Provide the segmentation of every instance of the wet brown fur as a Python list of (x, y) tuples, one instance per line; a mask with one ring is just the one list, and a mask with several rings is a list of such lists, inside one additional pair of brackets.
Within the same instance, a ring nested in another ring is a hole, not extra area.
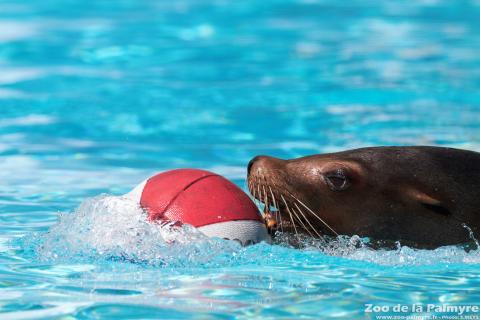
[[(480, 153), (458, 149), (437, 147), (373, 147), (326, 154), (321, 154), (286, 160), (265, 156), (255, 157), (249, 165), (248, 186), (253, 196), (264, 203), (271, 228), (286, 229), (298, 233), (305, 233), (317, 238), (327, 234), (357, 235), (382, 240), (402, 241), (420, 247), (435, 247), (466, 242), (470, 240), (467, 225), (477, 236), (480, 231)], [(334, 190), (327, 181), (335, 181), (340, 185), (344, 176), (350, 185), (343, 190)], [(341, 178), (336, 177), (336, 172), (341, 172)]]

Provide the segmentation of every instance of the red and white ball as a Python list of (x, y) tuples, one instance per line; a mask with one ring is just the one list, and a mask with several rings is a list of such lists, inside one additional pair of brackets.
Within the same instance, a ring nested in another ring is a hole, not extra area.
[(266, 228), (256, 206), (251, 200), (239, 187), (220, 175), (207, 171), (196, 169), (178, 169), (158, 174), (144, 181), (125, 196), (139, 203), (147, 213), (150, 220), (163, 220), (176, 221), (192, 225), (209, 237), (217, 237), (240, 241), (243, 245), (265, 241), (271, 241)]

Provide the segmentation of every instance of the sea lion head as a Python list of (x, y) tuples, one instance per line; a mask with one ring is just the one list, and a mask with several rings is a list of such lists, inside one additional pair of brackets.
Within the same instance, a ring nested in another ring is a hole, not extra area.
[(267, 156), (258, 156), (251, 160), (248, 166), (248, 184), (251, 195), (263, 202), (269, 215), (277, 215), (278, 227), (290, 231), (307, 233), (315, 237), (325, 235), (357, 235), (374, 239), (398, 241), (418, 247), (430, 247), (467, 242), (469, 238), (468, 226), (476, 234), (480, 229), (480, 154), (470, 151), (436, 147), (376, 147), (351, 150), (335, 153), (313, 155), (295, 159), (284, 160)]

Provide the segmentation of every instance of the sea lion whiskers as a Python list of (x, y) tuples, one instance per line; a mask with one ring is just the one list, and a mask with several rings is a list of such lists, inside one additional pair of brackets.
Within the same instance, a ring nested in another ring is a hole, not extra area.
[(316, 234), (319, 238), (323, 240), (324, 238), (312, 225), (309, 220), (305, 215), (301, 209), (299, 207), (295, 201), (294, 204), (304, 219), (308, 224), (310, 227)]
[(256, 200), (255, 195), (252, 189), (252, 184), (253, 182), (249, 180), (248, 181), (247, 186), (250, 193), (250, 195), (253, 201), (256, 203), (257, 199)]
[(260, 190), (260, 183), (258, 183), (258, 179), (254, 179), (256, 180), (250, 182), (248, 188), (252, 196), (255, 203), (256, 203), (258, 207), (260, 204), (264, 205), (264, 211), (259, 213), (261, 214), (264, 220), (268, 219), (266, 214), (269, 213), (268, 207), (267, 203), (268, 204), (269, 200), (264, 187), (262, 184), (262, 188), (264, 191), (263, 195)]
[(261, 195), (260, 188), (260, 186), (257, 182), (257, 185), (258, 197), (261, 202), (263, 201), (260, 199)]
[[(277, 224), (277, 221), (279, 221), (279, 211), (277, 203), (273, 192), (270, 186), (268, 186), (270, 193), (272, 197), (273, 206), (274, 206), (276, 210), (275, 211), (275, 215), (274, 220), (275, 218), (275, 223), (273, 227), (276, 228)], [(283, 233), (283, 226), (281, 226), (282, 230)]]
[[(314, 231), (318, 238), (323, 239), (323, 236), (316, 230), (300, 208), (296, 203), (296, 201), (292, 201), (292, 205), (295, 205), (298, 211), (298, 212), (289, 206), (289, 205), (285, 198), (281, 193), (280, 196), (285, 204), (285, 206), (289, 214), (292, 221), (291, 221), (294, 227), (294, 228), (296, 232), (295, 221), (294, 223), (295, 218), (306, 232), (313, 238), (317, 237), (311, 233), (310, 229)], [(268, 186), (270, 190), (272, 197), (274, 197), (274, 195), (272, 190), (270, 186)], [(309, 226), (310, 228), (307, 227), (303, 221), (304, 220), (305, 220)], [(278, 207), (275, 202), (275, 207), (278, 208)], [(282, 224), (280, 224), (280, 227), (282, 227)], [(276, 210), (280, 211), (280, 209)], [(280, 218), (281, 220), (281, 216), (280, 214)]]
[[(299, 203), (306, 209), (316, 218), (329, 229), (338, 237), (338, 233), (329, 225), (314, 212), (304, 203), (292, 194), (289, 190), (285, 189), (289, 196), (295, 200), (291, 202), (297, 207), (297, 208), (302, 215), (305, 220), (308, 224), (322, 240), (323, 236), (318, 233), (318, 232), (313, 226), (308, 218), (307, 218), (305, 214), (296, 203), (297, 202)], [(288, 211), (289, 207), (287, 202), (282, 194), (280, 194), (286, 206)], [(272, 182), (276, 188), (276, 190), (280, 190), (276, 185), (274, 182)], [(304, 230), (308, 232), (308, 227), (307, 229), (303, 223)], [(300, 220), (298, 217), (296, 218)]]
[[(253, 199), (257, 206), (258, 206), (263, 203), (261, 199), (260, 198), (260, 192), (259, 185), (257, 181), (257, 179), (253, 180), (255, 181), (251, 181), (251, 182), (249, 185), (249, 190), (253, 198)], [(262, 217), (264, 218), (264, 214), (261, 212)]]
[(264, 185), (262, 183), (262, 190), (264, 191), (262, 195), (263, 195), (263, 203), (264, 205), (263, 216), (265, 224), (266, 225), (269, 232), (270, 232), (271, 217), (270, 206), (270, 200), (268, 194)]
[(320, 221), (337, 236), (340, 235), (331, 227), (322, 219), (312, 210), (305, 204), (300, 200), (292, 194), (290, 195), (300, 204), (306, 209)]
[(291, 210), (294, 215), (294, 217), (296, 217), (298, 221), (306, 232), (313, 238), (315, 238), (315, 236), (310, 232), (309, 228), (307, 228), (300, 217), (300, 215), (292, 208)]
[[(255, 187), (255, 181), (251, 181), (249, 184), (249, 190), (253, 198), (254, 201), (258, 206), (261, 201), (262, 200), (257, 199), (258, 195), (257, 196), (257, 191)], [(263, 218), (263, 213), (261, 213), (262, 215)]]
[[(284, 232), (283, 225), (284, 225), (282, 216), (281, 207), (275, 203), (275, 206), (277, 210), (280, 221), (279, 225), (282, 233)], [(279, 193), (279, 194), (283, 199), (284, 203), (285, 201), (285, 200), (283, 196), (280, 192), (281, 189), (277, 188), (275, 188)], [(274, 194), (270, 185), (267, 184), (265, 177), (264, 179), (265, 181), (270, 189), (270, 191), (272, 192), (272, 196)], [(272, 182), (274, 185), (276, 187), (275, 183)], [(288, 207), (288, 205), (285, 206)]]
[[(273, 207), (277, 210), (274, 210), (275, 221), (278, 222), (274, 229), (279, 229), (283, 234), (285, 222), (282, 216), (282, 210), (270, 185), (263, 176), (258, 177), (249, 184), (249, 189), (255, 201), (264, 206), (263, 212), (261, 212), (262, 216), (268, 224), (268, 216), (272, 214), (270, 207)], [(294, 220), (297, 220), (304, 230), (313, 237), (315, 237), (306, 226), (298, 214), (291, 207), (295, 202), (286, 199), (286, 195), (279, 193), (281, 199), (288, 214), (288, 222), (293, 228), (296, 236), (298, 237), (299, 233), (297, 222)]]
[(262, 187), (264, 194), (263, 192), (264, 197), (264, 201), (263, 201), (265, 205), (266, 210), (269, 211), (270, 211), (269, 204), (269, 200), (268, 195), (267, 193), (264, 185), (262, 185)]
[(276, 209), (275, 214), (275, 219), (280, 222), (278, 224), (282, 233), (284, 232), (283, 225), (283, 219), (281, 214), (280, 207), (277, 203), (276, 198), (275, 200), (274, 194), (270, 186), (268, 186), (272, 195), (272, 196), (274, 200), (274, 205)]
[(287, 202), (286, 201), (282, 194), (280, 194), (281, 197), (286, 207), (287, 212), (289, 213), (290, 221), (292, 223), (295, 233), (295, 234), (298, 238), (298, 232), (291, 212)]
[[(338, 236), (338, 233), (322, 219), (309, 208), (289, 191), (285, 189), (289, 196), (295, 200), (291, 203), (297, 207), (297, 208), (301, 213), (303, 217), (308, 224), (322, 240), (324, 238), (313, 226), (310, 221), (296, 203), (297, 202), (298, 202), (304, 207), (308, 210), (323, 224), (329, 229), (336, 235)], [(284, 199), (283, 195), (281, 195), (285, 203), (288, 209), (288, 205), (285, 199)], [(280, 190), (276, 185), (274, 182), (272, 182), (276, 188), (276, 190)], [(304, 224), (303, 226), (305, 230), (305, 231), (309, 232), (308, 228), (306, 228)]]

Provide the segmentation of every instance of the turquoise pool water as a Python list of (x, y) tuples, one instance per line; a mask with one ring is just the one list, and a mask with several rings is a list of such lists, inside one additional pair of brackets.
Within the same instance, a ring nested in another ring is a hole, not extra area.
[[(182, 319), (197, 318), (222, 319), (372, 318), (392, 314), (394, 305), (405, 305), (410, 311), (400, 315), (450, 314), (427, 309), (428, 305), (478, 305), (480, 301), (480, 251), (446, 247), (435, 250), (416, 250), (401, 246), (396, 250), (373, 250), (360, 246), (357, 238), (343, 238), (325, 248), (308, 240), (301, 251), (282, 244), (242, 247), (227, 241), (206, 239), (190, 228), (173, 233), (150, 226), (135, 206), (118, 197), (155, 172), (180, 167), (198, 167), (222, 173), (243, 188), (248, 160), (259, 153), (288, 158), (361, 146), (425, 144), (452, 146), (480, 151), (480, 1), (400, 1), (268, 0), (264, 1), (190, 0), (168, 1), (10, 1), (0, 1), (0, 319), (90, 319), (105, 318)], [(366, 304), (391, 309), (369, 313)], [(424, 313), (410, 310), (413, 304), (424, 306)]]

